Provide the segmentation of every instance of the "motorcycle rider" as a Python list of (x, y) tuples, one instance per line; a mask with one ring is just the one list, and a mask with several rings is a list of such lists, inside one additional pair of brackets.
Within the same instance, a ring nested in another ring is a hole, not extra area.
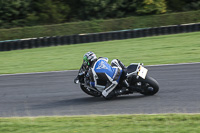
[[(105, 99), (109, 99), (117, 95), (119, 95), (123, 93), (122, 90), (115, 90), (115, 89), (117, 86), (121, 77), (124, 76), (124, 71), (125, 67), (122, 63), (122, 62), (117, 59), (115, 59), (111, 61), (111, 65), (109, 64), (108, 63), (108, 58), (105, 58), (101, 57), (97, 59), (96, 54), (90, 51), (83, 55), (83, 63), (81, 67), (80, 71), (83, 69), (87, 71), (87, 73), (86, 77), (88, 77), (87, 83), (86, 84), (93, 88), (97, 89), (98, 91), (102, 93), (102, 95)], [(79, 78), (77, 77), (75, 80), (76, 80)]]

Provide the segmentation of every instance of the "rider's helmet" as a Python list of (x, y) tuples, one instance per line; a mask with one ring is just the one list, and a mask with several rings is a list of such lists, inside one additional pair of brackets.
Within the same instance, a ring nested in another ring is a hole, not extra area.
[(83, 59), (83, 65), (86, 66), (90, 66), (92, 63), (93, 62), (97, 60), (97, 57), (96, 56), (93, 52), (89, 51), (91, 52), (86, 52), (88, 53), (84, 54)]

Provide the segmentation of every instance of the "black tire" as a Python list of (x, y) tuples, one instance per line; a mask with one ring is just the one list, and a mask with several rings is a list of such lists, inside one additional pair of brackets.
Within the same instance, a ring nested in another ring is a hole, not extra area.
[[(141, 94), (145, 95), (149, 96), (147, 95), (152, 95), (156, 94), (159, 90), (159, 84), (158, 83), (154, 78), (150, 77), (147, 76), (144, 80), (143, 84), (147, 86), (144, 88), (144, 92), (141, 92)], [(150, 88), (149, 87), (154, 89), (152, 90), (147, 89)]]
[(82, 90), (82, 91), (91, 96), (96, 97), (101, 97), (101, 93), (99, 93), (93, 90), (87, 89), (84, 85), (80, 85), (80, 87)]
[(159, 85), (157, 81), (153, 78), (148, 76), (147, 75), (145, 79), (140, 78), (138, 79), (134, 79), (133, 81), (134, 83), (141, 82), (141, 89), (142, 89), (140, 93), (144, 95), (148, 96), (156, 94), (159, 90)]

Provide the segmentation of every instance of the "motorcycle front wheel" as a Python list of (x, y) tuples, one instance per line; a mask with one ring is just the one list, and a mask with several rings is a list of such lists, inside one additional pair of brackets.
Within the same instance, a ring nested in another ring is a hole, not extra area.
[(91, 96), (96, 97), (101, 97), (101, 93), (97, 92), (93, 90), (89, 89), (83, 85), (80, 85), (80, 87), (82, 90), (82, 91)]

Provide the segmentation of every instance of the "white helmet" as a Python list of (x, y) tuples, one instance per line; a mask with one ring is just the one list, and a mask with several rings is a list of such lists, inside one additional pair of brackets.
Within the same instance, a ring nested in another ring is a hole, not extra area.
[(90, 66), (94, 60), (95, 62), (97, 58), (96, 56), (93, 52), (89, 51), (91, 52), (86, 52), (88, 53), (84, 54), (83, 59), (83, 63), (86, 67), (86, 65)]

